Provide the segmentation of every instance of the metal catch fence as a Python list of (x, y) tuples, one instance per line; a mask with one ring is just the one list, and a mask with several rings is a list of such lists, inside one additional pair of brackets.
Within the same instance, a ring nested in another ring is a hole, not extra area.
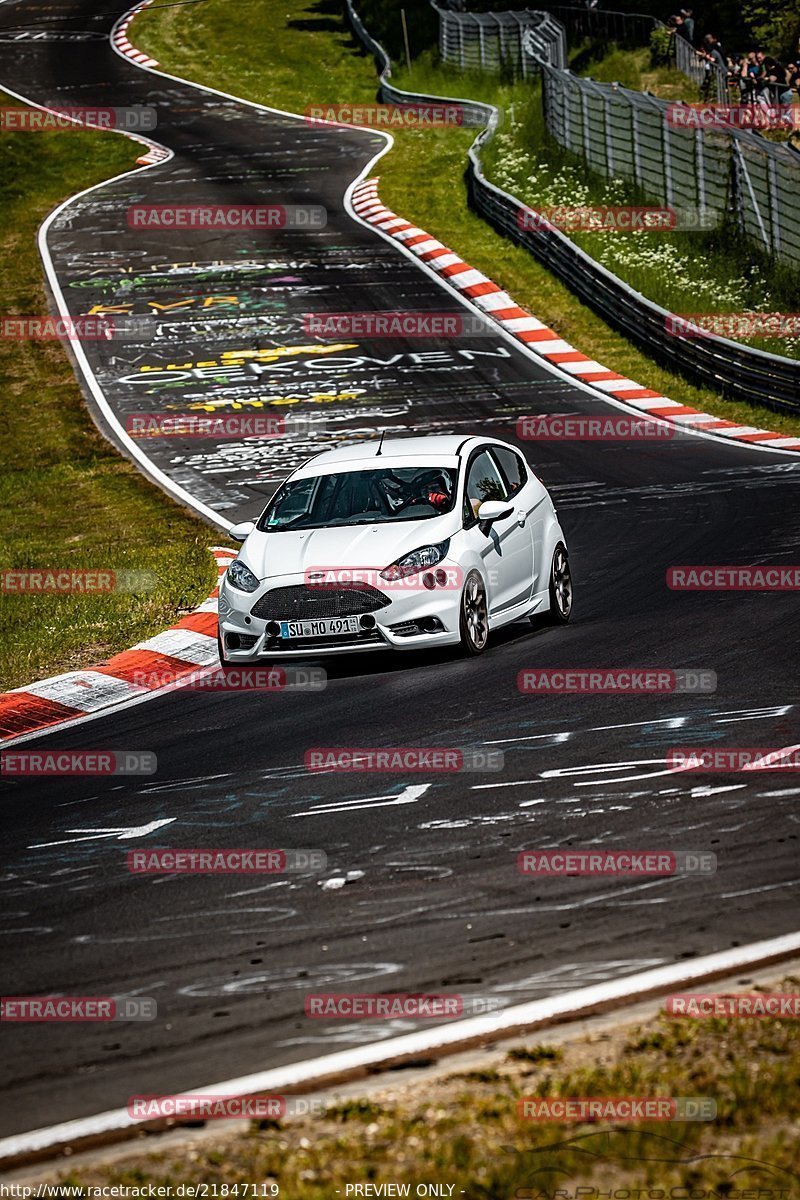
[[(538, 61), (565, 68), (567, 60), (567, 35), (571, 41), (589, 40), (614, 42), (628, 48), (648, 45), (653, 30), (668, 28), (657, 18), (647, 14), (551, 4), (546, 11), (472, 13), (430, 0), (439, 15), (440, 27), (439, 51), (443, 61), (464, 69), (478, 69), (490, 72), (508, 71), (517, 76), (526, 77), (538, 73)], [(684, 38), (673, 36), (673, 52), (676, 68), (698, 85), (710, 97), (721, 103), (727, 99), (727, 74), (724, 69), (703, 59)]]
[(644, 93), (635, 92), (613, 84), (602, 84), (542, 65), (545, 120), (550, 133), (562, 146), (586, 159), (591, 168), (604, 176), (622, 178), (638, 185), (648, 196), (666, 205), (717, 214), (718, 222), (730, 212), (742, 231), (777, 260), (800, 269), (800, 157), (783, 144), (772, 142), (749, 130), (728, 127), (704, 128), (696, 124), (697, 112), (689, 106), (672, 104)]
[(441, 8), (434, 1), (433, 6), (439, 14), (439, 49), (442, 60), (463, 70), (480, 70), (499, 74), (504, 73), (523, 78), (538, 73), (541, 61), (560, 68), (566, 67), (566, 37), (563, 27), (546, 12), (539, 11), (470, 13)]

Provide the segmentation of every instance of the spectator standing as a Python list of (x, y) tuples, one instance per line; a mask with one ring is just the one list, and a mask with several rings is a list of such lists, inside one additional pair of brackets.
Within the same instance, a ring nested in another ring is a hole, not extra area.
[(703, 38), (702, 49), (710, 61), (723, 69), (727, 70), (727, 64), (720, 41), (715, 34), (709, 33)]
[(683, 9), (680, 14), (683, 19), (683, 25), (684, 33), (683, 35), (693, 46), (695, 37), (695, 19), (692, 9)]
[(743, 103), (754, 103), (762, 73), (754, 51), (750, 51), (747, 55), (742, 57), (739, 75), (739, 82), (741, 98)]
[(682, 38), (691, 45), (691, 39), (688, 34), (684, 18), (680, 14), (672, 18), (675, 35)]

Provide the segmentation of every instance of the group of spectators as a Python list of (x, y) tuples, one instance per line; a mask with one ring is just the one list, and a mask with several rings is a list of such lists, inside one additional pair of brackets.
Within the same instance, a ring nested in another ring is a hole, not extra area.
[(753, 103), (789, 105), (800, 96), (800, 55), (796, 56), (799, 61), (783, 64), (760, 49), (731, 56), (727, 61), (730, 83), (738, 89), (741, 103)]
[(707, 32), (697, 44), (695, 40), (695, 17), (692, 9), (683, 9), (678, 13), (670, 17), (667, 23), (676, 38), (684, 39), (694, 50), (696, 56), (705, 67), (704, 93), (711, 91), (714, 85), (713, 77), (716, 69), (725, 72), (729, 93), (733, 93), (740, 102), (745, 104), (788, 105), (800, 97), (800, 45), (794, 62), (784, 64), (759, 49), (727, 56), (716, 34)]

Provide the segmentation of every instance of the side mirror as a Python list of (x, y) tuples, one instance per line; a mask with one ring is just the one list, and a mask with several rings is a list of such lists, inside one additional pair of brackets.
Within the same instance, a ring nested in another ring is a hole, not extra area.
[(255, 528), (255, 523), (251, 521), (245, 521), (234, 525), (229, 529), (228, 534), (232, 539), (241, 542), (245, 541)]
[(494, 522), (501, 520), (513, 514), (513, 506), (509, 506), (507, 502), (493, 501), (484, 501), (478, 508), (477, 516), (479, 524), (483, 532), (487, 533)]

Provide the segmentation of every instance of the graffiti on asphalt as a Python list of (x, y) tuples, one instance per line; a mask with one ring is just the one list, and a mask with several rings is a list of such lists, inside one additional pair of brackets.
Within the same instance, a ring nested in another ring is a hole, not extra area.
[(116, 382), (144, 387), (149, 391), (196, 386), (199, 381), (211, 384), (256, 383), (265, 373), (277, 380), (308, 371), (360, 371), (374, 372), (390, 369), (394, 372), (470, 370), (475, 360), (487, 357), (508, 359), (511, 353), (503, 346), (478, 350), (462, 348), (452, 351), (403, 352), (384, 357), (367, 355), (349, 356), (341, 352), (358, 348), (350, 344), (335, 344), (328, 346), (319, 345), (222, 352), (217, 358), (181, 364), (143, 365), (134, 373), (119, 377)]
[(366, 389), (354, 389), (329, 392), (312, 392), (308, 394), (297, 393), (273, 396), (265, 395), (239, 400), (227, 397), (194, 402), (179, 406), (166, 405), (166, 409), (177, 408), (185, 408), (190, 411), (202, 411), (210, 413), (223, 409), (239, 410), (243, 408), (285, 407), (303, 403), (318, 405), (352, 402), (365, 404), (371, 402)]
[[(175, 263), (154, 265), (150, 269), (139, 267), (118, 270), (114, 275), (92, 274), (70, 282), (69, 288), (95, 288), (101, 291), (131, 290), (138, 287), (151, 287), (160, 283), (174, 284), (176, 279), (186, 278), (195, 281), (222, 280), (235, 279), (245, 272), (251, 277), (263, 275), (272, 277), (313, 267), (314, 263), (293, 261), (268, 261), (246, 260), (232, 262), (220, 261)], [(293, 274), (280, 278), (281, 282), (300, 283), (303, 279)], [(273, 283), (278, 281), (271, 277)]]

